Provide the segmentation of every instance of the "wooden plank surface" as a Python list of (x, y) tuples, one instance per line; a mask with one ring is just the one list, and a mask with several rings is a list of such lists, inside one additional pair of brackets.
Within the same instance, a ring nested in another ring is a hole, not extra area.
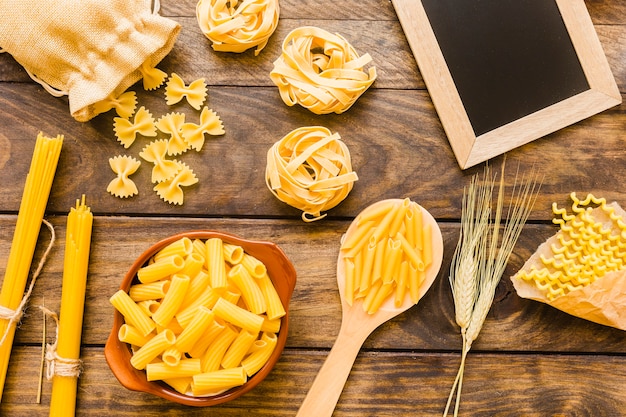
[[(51, 97), (27, 75), (8, 54), (0, 55), (0, 252), (0, 260), (7, 259), (24, 182), (37, 133), (62, 134), (66, 137), (46, 216), (56, 228), (58, 240), (46, 264), (16, 337), (0, 416), (47, 416), (51, 385), (45, 382), (42, 404), (35, 403), (42, 339), (42, 317), (37, 305), (59, 310), (66, 213), (83, 192), (96, 215), (89, 271), (82, 353), (86, 369), (80, 379), (77, 416), (109, 416), (114, 409), (127, 416), (294, 416), (338, 333), (341, 315), (334, 274), (340, 238), (356, 214), (366, 206), (384, 198), (410, 197), (428, 209), (438, 220), (444, 236), (445, 250), (443, 267), (436, 282), (419, 304), (374, 332), (365, 343), (338, 404), (334, 416), (440, 416), (458, 366), (461, 340), (454, 318), (452, 297), (447, 277), (459, 230), (462, 189), (482, 167), (460, 171), (389, 0), (333, 2), (328, 0), (281, 0), (281, 23), (262, 54), (215, 54), (196, 24), (194, 0), (162, 1), (161, 12), (184, 26), (173, 52), (159, 66), (168, 73), (176, 72), (188, 81), (204, 76), (209, 84), (208, 105), (221, 116), (227, 134), (208, 140), (202, 152), (182, 156), (200, 178), (199, 184), (186, 190), (184, 206), (174, 207), (162, 202), (150, 188), (150, 167), (144, 164), (134, 177), (141, 195), (122, 201), (107, 194), (106, 186), (113, 177), (107, 158), (120, 154), (136, 155), (148, 141), (141, 139), (127, 151), (114, 140), (111, 111), (87, 123), (76, 123), (69, 115), (66, 99)], [(294, 263), (299, 277), (293, 297), (287, 347), (276, 368), (259, 387), (235, 401), (209, 409), (194, 409), (126, 390), (115, 379), (104, 360), (103, 349), (113, 319), (108, 299), (135, 258), (154, 242), (175, 233), (194, 229), (213, 229), (277, 243)], [(534, 169), (543, 174), (541, 194), (498, 288), (493, 307), (468, 359), (461, 414), (467, 416), (626, 416), (626, 332), (577, 319), (544, 304), (519, 298), (508, 279), (556, 228), (550, 223), (552, 202), (567, 206), (570, 192), (593, 193), (624, 205), (626, 109), (625, 103), (511, 152), (507, 156), (507, 188), (511, 187), (517, 168), (525, 175)], [(289, 30), (304, 25), (315, 25), (345, 35), (361, 53), (371, 53), (380, 77), (347, 113), (317, 116), (299, 107), (285, 107), (268, 75)], [(304, 224), (298, 211), (276, 200), (264, 186), (265, 155), (272, 144), (295, 127), (320, 124), (340, 134), (349, 147), (359, 180), (347, 199), (320, 222)], [(585, 1), (622, 95), (626, 98), (626, 3), (619, 0), (589, 0)], [(162, 90), (147, 93), (135, 86), (139, 101), (157, 115), (183, 110), (192, 121), (198, 115), (185, 105), (166, 106)], [(42, 256), (49, 234), (42, 230), (35, 258)], [(499, 168), (502, 156), (490, 162)], [(53, 331), (49, 330), (47, 341), (53, 342)]]

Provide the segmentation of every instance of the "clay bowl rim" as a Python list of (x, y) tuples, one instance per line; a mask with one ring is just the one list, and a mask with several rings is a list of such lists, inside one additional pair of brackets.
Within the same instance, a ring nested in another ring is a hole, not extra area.
[(128, 291), (132, 282), (136, 279), (137, 270), (145, 264), (158, 250), (179, 239), (186, 237), (192, 240), (197, 239), (221, 238), (225, 242), (241, 246), (245, 252), (255, 256), (267, 266), (268, 273), (278, 292), (287, 313), (281, 320), (281, 328), (278, 334), (277, 346), (265, 365), (243, 385), (213, 396), (197, 397), (181, 394), (164, 383), (156, 381), (152, 382), (146, 380), (145, 372), (133, 368), (130, 363), (131, 352), (128, 344), (119, 341), (118, 334), (119, 329), (124, 322), (123, 315), (114, 309), (113, 325), (104, 349), (105, 358), (114, 375), (123, 386), (129, 390), (149, 393), (180, 404), (201, 407), (217, 405), (237, 398), (253, 389), (269, 374), (281, 355), (287, 340), (289, 313), (289, 304), (296, 282), (296, 272), (294, 266), (283, 251), (273, 242), (247, 239), (228, 233), (211, 230), (194, 230), (175, 234), (161, 240), (150, 247), (137, 258), (123, 278), (119, 288)]

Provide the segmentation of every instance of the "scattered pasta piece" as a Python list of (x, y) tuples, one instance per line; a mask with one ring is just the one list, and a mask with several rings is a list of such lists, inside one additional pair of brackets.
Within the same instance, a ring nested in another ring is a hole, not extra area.
[(352, 189), (354, 181), (358, 180), (357, 174), (352, 169), (349, 150), (337, 133), (333, 134), (325, 127), (314, 126), (295, 129), (273, 145), (267, 154), (266, 183), (271, 192), (280, 200), (303, 211), (302, 218), (307, 223), (327, 216), (320, 211), (326, 211), (334, 207), (342, 201)]
[(182, 79), (182, 78), (173, 72), (167, 83), (165, 88), (166, 104), (171, 105), (176, 104), (186, 97), (188, 102), (194, 109), (199, 110), (205, 101), (207, 94), (207, 87), (204, 78), (197, 79), (187, 86)]
[(150, 65), (149, 61), (145, 61), (139, 69), (142, 74), (143, 86), (145, 90), (154, 90), (160, 87), (165, 81), (167, 77), (167, 73), (157, 68)]
[(537, 251), (537, 261), (528, 268), (524, 268), (517, 273), (516, 277), (535, 284), (549, 301), (589, 285), (611, 272), (623, 270), (626, 266), (626, 225), (623, 218), (616, 214), (616, 204), (607, 204), (604, 198), (599, 199), (590, 194), (583, 202), (577, 198), (575, 193), (571, 193), (573, 214), (568, 214), (566, 209), (560, 209), (554, 203), (552, 209), (555, 216), (553, 222), (561, 227), (556, 235)]
[(288, 34), (283, 43), (281, 56), (274, 62), (274, 67), (269, 76), (277, 86), (284, 102), (289, 106), (299, 104), (316, 114), (342, 113), (349, 109), (360, 96), (370, 87), (377, 77), (375, 67), (370, 67), (367, 73), (363, 67), (371, 61), (370, 54), (359, 56), (353, 47), (340, 35), (335, 35), (317, 27), (300, 27)]
[(142, 106), (136, 113), (132, 122), (128, 119), (119, 117), (114, 118), (114, 131), (118, 141), (126, 148), (128, 148), (134, 143), (137, 134), (147, 137), (153, 137), (157, 135), (157, 130), (155, 125), (155, 121), (151, 113)]
[(170, 139), (168, 141), (167, 154), (171, 156), (174, 155), (178, 155), (183, 153), (189, 149), (189, 145), (183, 138), (181, 129), (185, 122), (185, 113), (168, 113), (157, 120), (156, 127), (162, 132), (170, 135)]
[(130, 197), (139, 193), (134, 182), (128, 177), (136, 172), (141, 164), (141, 162), (129, 156), (121, 156), (121, 155), (109, 159), (109, 163), (111, 168), (118, 176), (110, 182), (107, 188), (108, 192), (117, 197), (122, 198)]
[(199, 151), (202, 149), (205, 139), (205, 134), (213, 135), (213, 136), (225, 134), (221, 120), (217, 114), (210, 109), (204, 107), (200, 115), (200, 124), (188, 123), (184, 124), (181, 129), (182, 136), (189, 146), (194, 150)]
[(155, 164), (152, 170), (151, 181), (155, 183), (161, 182), (174, 177), (181, 168), (180, 164), (175, 161), (166, 159), (168, 140), (160, 140), (154, 141), (147, 145), (139, 154), (139, 156), (148, 162)]
[(161, 199), (171, 204), (178, 205), (183, 205), (184, 194), (182, 188), (184, 186), (191, 186), (199, 181), (194, 173), (186, 164), (179, 162), (180, 170), (171, 178), (156, 184), (154, 189)]
[(123, 118), (130, 118), (135, 111), (137, 103), (136, 93), (133, 91), (129, 91), (122, 94), (117, 98), (110, 96), (103, 100), (94, 104), (94, 113), (97, 114), (105, 113), (114, 108), (119, 116)]
[(255, 57), (266, 46), (269, 39), (277, 27), (279, 19), (279, 0), (248, 0), (241, 2), (234, 0), (200, 0), (196, 10), (197, 18), (200, 28), (204, 34), (212, 43), (212, 47), (215, 51), (240, 53), (256, 46)]

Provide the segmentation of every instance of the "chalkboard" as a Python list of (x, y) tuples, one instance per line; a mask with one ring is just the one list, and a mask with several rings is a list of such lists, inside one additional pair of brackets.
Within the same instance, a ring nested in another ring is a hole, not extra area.
[(621, 97), (583, 0), (392, 0), (399, 19), (459, 164), (465, 169), (621, 103)]

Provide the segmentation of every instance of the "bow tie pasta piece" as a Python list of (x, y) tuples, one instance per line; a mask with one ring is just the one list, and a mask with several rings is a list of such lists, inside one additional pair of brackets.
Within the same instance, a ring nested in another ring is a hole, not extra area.
[(342, 113), (349, 109), (354, 103), (373, 83), (377, 76), (375, 67), (370, 67), (366, 73), (363, 67), (372, 61), (369, 54), (359, 56), (355, 49), (344, 38), (337, 34), (332, 34), (322, 29), (314, 27), (300, 27), (289, 33), (283, 42), (281, 55), (274, 63), (274, 67), (270, 74), (270, 78), (278, 88), (282, 99), (289, 106), (299, 104), (316, 114)]
[(291, 132), (273, 145), (267, 153), (266, 183), (271, 192), (280, 200), (298, 209), (303, 211), (302, 218), (304, 222), (311, 222), (326, 217), (320, 212), (330, 210), (346, 198), (358, 176), (352, 169), (349, 150), (337, 133), (333, 134), (326, 127), (313, 126), (299, 128)]
[(213, 136), (222, 135), (225, 133), (220, 117), (212, 110), (204, 107), (200, 115), (200, 124), (186, 123), (182, 126), (181, 131), (182, 136), (189, 146), (194, 150), (199, 151), (202, 149), (205, 139), (205, 133)]
[(173, 72), (166, 85), (165, 92), (166, 102), (169, 105), (177, 104), (186, 96), (188, 103), (195, 109), (199, 111), (205, 100), (207, 95), (207, 86), (204, 78), (197, 79), (187, 86), (180, 76)]
[(184, 186), (190, 186), (197, 183), (198, 180), (194, 172), (185, 164), (179, 161), (180, 169), (175, 176), (157, 184), (154, 188), (154, 190), (161, 199), (171, 204), (178, 205), (183, 205), (184, 194), (182, 188)]
[(171, 156), (181, 154), (185, 152), (189, 149), (188, 143), (183, 139), (181, 130), (183, 125), (185, 124), (185, 113), (168, 113), (157, 120), (156, 125), (157, 129), (162, 132), (171, 136), (168, 141), (167, 154)]
[(139, 154), (140, 157), (149, 162), (154, 164), (151, 179), (152, 183), (158, 183), (174, 177), (182, 167), (175, 161), (166, 159), (168, 141), (164, 139), (160, 140), (154, 141), (147, 145)]
[(165, 81), (167, 77), (167, 73), (155, 67), (150, 66), (149, 62), (145, 61), (139, 69), (142, 75), (143, 84), (144, 90), (154, 90), (160, 87)]
[(105, 99), (94, 104), (94, 113), (97, 114), (105, 113), (114, 108), (119, 117), (125, 118), (127, 119), (131, 117), (135, 111), (137, 103), (136, 93), (132, 91), (129, 91), (122, 94), (118, 97), (110, 96)]
[(215, 51), (241, 53), (256, 46), (255, 55), (256, 57), (265, 46), (277, 27), (280, 13), (278, 0), (246, 0), (242, 2), (235, 0), (200, 0), (197, 5), (196, 12), (198, 23), (203, 33), (212, 43), (212, 47)]
[(134, 143), (137, 134), (147, 137), (152, 137), (157, 136), (157, 130), (155, 124), (155, 120), (150, 112), (142, 106), (136, 113), (132, 122), (127, 119), (118, 117), (114, 118), (114, 131), (118, 141), (126, 148), (128, 148)]
[(134, 182), (128, 177), (135, 173), (141, 164), (141, 162), (129, 156), (121, 156), (121, 155), (109, 159), (109, 163), (111, 168), (118, 176), (110, 182), (106, 191), (117, 197), (122, 198), (130, 197), (139, 193)]

